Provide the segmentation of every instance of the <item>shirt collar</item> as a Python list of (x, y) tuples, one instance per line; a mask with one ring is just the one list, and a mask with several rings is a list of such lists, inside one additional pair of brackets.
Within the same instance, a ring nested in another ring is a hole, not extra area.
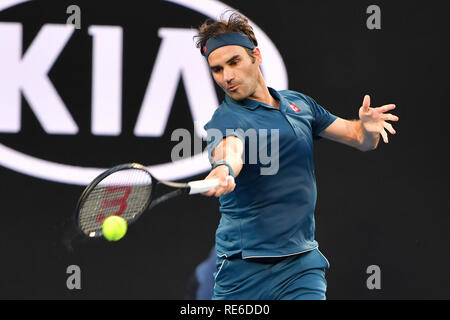
[[(225, 93), (225, 99), (227, 103), (247, 108), (247, 109), (254, 110), (259, 106), (265, 107), (268, 108), (273, 108), (273, 107), (259, 101), (258, 101), (251, 99), (246, 98), (238, 101), (233, 99)], [(274, 89), (270, 87), (267, 87), (271, 95), (276, 98), (280, 101), (280, 107), (281, 111), (285, 112), (286, 108), (286, 102), (284, 98)]]
[(241, 100), (236, 100), (232, 99), (229, 95), (225, 94), (225, 99), (227, 103), (238, 106), (248, 108), (246, 109), (255, 110), (261, 103), (261, 102), (254, 100), (246, 98)]

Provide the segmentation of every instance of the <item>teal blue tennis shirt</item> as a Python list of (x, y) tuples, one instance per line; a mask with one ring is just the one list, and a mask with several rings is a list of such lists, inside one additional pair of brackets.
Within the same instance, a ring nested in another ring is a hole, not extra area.
[[(317, 135), (337, 118), (306, 95), (288, 90), (278, 91), (268, 88), (271, 95), (280, 101), (280, 110), (255, 100), (247, 99), (236, 101), (226, 95), (225, 100), (215, 112), (212, 118), (204, 127), (208, 131), (207, 146), (211, 162), (211, 153), (223, 137), (234, 135), (240, 138), (245, 144), (244, 166), (236, 180), (236, 186), (234, 191), (219, 198), (221, 217), (216, 234), (217, 255), (230, 257), (240, 253), (243, 258), (264, 257), (276, 257), (296, 254), (314, 249), (319, 246), (315, 238), (315, 225), (314, 214), (317, 196), (313, 157), (313, 140), (321, 138)], [(219, 130), (221, 134), (220, 139), (211, 137), (209, 129)], [(269, 155), (273, 160), (269, 163), (264, 155)]]

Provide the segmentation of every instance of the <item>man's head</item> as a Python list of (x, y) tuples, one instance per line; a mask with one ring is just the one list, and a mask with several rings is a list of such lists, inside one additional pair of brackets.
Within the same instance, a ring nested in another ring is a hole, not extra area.
[(262, 61), (260, 51), (256, 47), (258, 43), (254, 35), (252, 27), (248, 23), (248, 19), (241, 14), (236, 12), (231, 14), (227, 22), (222, 19), (218, 21), (207, 20), (200, 28), (198, 37), (197, 46), (208, 61), (214, 79), (219, 86), (231, 97), (236, 100), (241, 100), (248, 97), (254, 93), (262, 77), (259, 67)]

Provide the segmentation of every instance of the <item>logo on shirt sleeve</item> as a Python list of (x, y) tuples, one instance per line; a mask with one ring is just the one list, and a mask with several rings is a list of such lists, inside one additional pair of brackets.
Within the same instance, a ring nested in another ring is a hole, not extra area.
[(290, 103), (290, 106), (294, 112), (299, 112), (301, 109), (292, 103)]

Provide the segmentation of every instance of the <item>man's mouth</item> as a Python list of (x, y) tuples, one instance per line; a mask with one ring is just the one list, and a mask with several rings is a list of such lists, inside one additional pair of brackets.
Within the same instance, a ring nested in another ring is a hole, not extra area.
[(236, 85), (228, 87), (228, 91), (235, 91), (237, 89), (238, 85)]

